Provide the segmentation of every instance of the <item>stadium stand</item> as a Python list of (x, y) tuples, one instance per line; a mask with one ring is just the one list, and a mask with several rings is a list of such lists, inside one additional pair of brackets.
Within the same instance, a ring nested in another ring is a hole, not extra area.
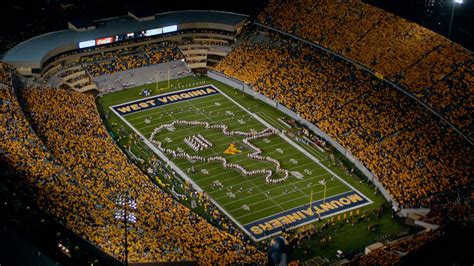
[[(282, 104), (317, 126), (348, 150), (371, 171), (402, 208), (430, 207), (431, 211), (422, 221), (440, 225), (469, 223), (470, 206), (474, 195), (469, 189), (474, 165), (473, 148), (450, 127), (444, 124), (407, 96), (388, 84), (352, 64), (315, 47), (266, 31), (264, 40), (250, 37), (229, 53), (235, 34), (212, 29), (198, 30), (192, 28), (168, 39), (131, 41), (80, 51), (74, 50), (39, 59), (35, 66), (45, 80), (58, 79), (53, 83), (59, 87), (64, 85), (73, 91), (33, 85), (18, 90), (20, 97), (15, 96), (9, 65), (0, 62), (0, 138), (0, 153), (14, 169), (27, 178), (20, 184), (30, 187), (39, 206), (79, 236), (121, 261), (125, 259), (124, 234), (128, 237), (128, 261), (137, 263), (148, 262), (193, 261), (205, 264), (231, 264), (266, 263), (266, 258), (227, 219), (221, 226), (230, 230), (218, 229), (154, 185), (125, 155), (111, 139), (98, 114), (93, 96), (77, 93), (96, 86), (91, 78), (137, 68), (183, 59), (197, 68), (208, 66), (208, 54), (217, 55), (213, 63), (226, 56), (214, 69), (228, 76), (245, 82), (258, 92)], [(472, 120), (474, 71), (474, 59), (471, 52), (422, 27), (359, 1), (297, 0), (272, 0), (258, 18), (265, 24), (307, 39), (359, 63), (407, 88), (413, 95), (433, 108), (470, 137), (474, 136)], [(396, 241), (359, 258), (356, 263), (366, 265), (398, 263), (403, 255), (419, 249), (421, 245), (439, 236), (439, 232), (427, 232)], [(219, 212), (203, 195), (195, 192), (210, 212)], [(311, 235), (311, 228), (293, 237), (300, 239)]]
[(172, 43), (156, 43), (155, 44), (145, 45), (126, 49), (122, 49), (112, 52), (106, 53), (103, 55), (96, 55), (84, 57), (81, 57), (81, 64), (91, 76), (98, 76), (118, 72), (150, 65), (162, 63), (174, 60), (178, 60), (183, 58), (182, 54), (179, 51)]
[[(113, 45), (106, 48), (98, 47), (90, 51), (80, 54), (75, 51), (60, 55), (49, 63), (45, 63), (43, 79), (51, 86), (58, 87), (64, 85), (68, 88), (81, 92), (92, 90), (99, 90), (92, 80), (95, 77), (147, 66), (155, 65), (176, 60), (186, 60), (187, 65), (190, 69), (205, 68), (208, 66), (208, 56), (213, 56), (209, 64), (213, 64), (228, 54), (231, 50), (230, 45), (232, 41), (233, 35), (204, 30), (200, 31), (195, 30), (191, 33), (182, 34), (187, 36), (178, 35), (178, 40), (166, 40), (170, 38), (159, 39), (152, 41), (148, 39), (121, 43), (123, 45), (117, 46)], [(223, 36), (231, 39), (218, 39)]]
[(259, 20), (268, 25), (273, 26), (321, 45), (364, 65), (383, 75), (407, 87), (410, 92), (441, 114), (472, 139), (473, 137), (472, 111), (474, 104), (472, 100), (473, 76), (473, 66), (474, 60), (472, 52), (423, 27), (358, 0), (352, 1), (329, 1), (323, 0), (305, 1), (271, 0), (265, 9), (259, 16)]
[(359, 265), (392, 265), (399, 264), (401, 260), (401, 257), (413, 252), (417, 250), (421, 247), (427, 243), (432, 241), (440, 235), (439, 231), (434, 232), (428, 231), (427, 232), (423, 232), (416, 235), (407, 237), (391, 243), (387, 245), (372, 251), (368, 254), (360, 257), (356, 262)]
[(128, 202), (127, 230), (129, 239), (128, 254), (129, 262), (186, 261), (199, 261), (207, 264), (218, 263), (247, 263), (253, 261), (264, 261), (265, 257), (254, 248), (244, 243), (242, 235), (235, 236), (215, 228), (204, 220), (160, 190), (126, 158), (107, 134), (96, 110), (94, 99), (91, 95), (56, 89), (32, 87), (23, 90), (21, 94), (33, 125), (46, 145), (36, 135), (23, 113), (12, 88), (2, 85), (0, 92), (2, 120), (1, 132), (2, 140), (0, 148), (3, 155), (12, 167), (27, 177), (27, 183), (33, 190), (39, 206), (56, 218), (77, 234), (116, 258), (124, 261), (124, 201)]
[(453, 191), (471, 183), (472, 166), (472, 146), (468, 145), (451, 129), (441, 123), (406, 96), (369, 74), (325, 52), (296, 41), (284, 40), (273, 34), (270, 40), (262, 43), (248, 41), (244, 43), (217, 65), (215, 69), (225, 74), (253, 85), (253, 89), (297, 112), (303, 118), (313, 123), (336, 140), (364, 163), (400, 205), (405, 208), (421, 206), (420, 199), (448, 190)]
[[(69, 23), (70, 28), (60, 31), (52, 32), (29, 39), (17, 45), (4, 54), (2, 61), (12, 65), (23, 75), (41, 77), (45, 80), (69, 62), (76, 61), (82, 56), (108, 52), (138, 45), (169, 41), (176, 43), (192, 43), (204, 45), (210, 55), (221, 55), (212, 51), (212, 45), (229, 46), (241, 31), (249, 16), (230, 12), (206, 10), (184, 10), (154, 14), (147, 19), (143, 20), (131, 13), (125, 16), (94, 21), (88, 26), (74, 26), (74, 23)], [(85, 47), (78, 44), (85, 42), (89, 45)]]
[(8, 65), (8, 64), (1, 62), (0, 63), (0, 84), (9, 85), (11, 84), (11, 66)]
[(53, 67), (56, 72), (52, 71), (48, 72), (47, 80), (49, 79), (48, 84), (57, 87), (65, 86), (79, 92), (94, 90), (99, 91), (92, 79), (93, 77), (105, 75), (128, 70), (182, 59), (183, 57), (178, 48), (172, 42), (157, 42), (159, 43), (141, 44), (130, 47), (125, 47), (111, 51), (82, 56), (77, 59), (68, 62), (57, 68)]
[[(238, 238), (215, 228), (185, 207), (179, 204), (152, 184), (126, 157), (117, 147), (107, 134), (96, 109), (94, 100), (92, 96), (67, 91), (45, 88), (28, 88), (22, 94), (36, 130), (46, 141), (47, 145), (62, 164), (73, 173), (77, 182), (92, 194), (98, 197), (94, 205), (105, 205), (94, 209), (101, 209), (106, 206), (109, 211), (115, 209), (115, 213), (103, 213), (91, 219), (111, 219), (115, 217), (121, 219), (122, 213), (115, 208), (127, 200), (130, 208), (128, 237), (129, 241), (129, 260), (133, 262), (174, 261), (187, 260), (208, 263), (225, 263), (262, 261), (263, 257), (252, 246), (247, 246)], [(110, 237), (105, 234), (92, 238), (86, 238), (113, 255), (120, 256), (116, 250), (122, 240), (121, 231), (115, 231)], [(51, 103), (46, 106), (44, 102)]]

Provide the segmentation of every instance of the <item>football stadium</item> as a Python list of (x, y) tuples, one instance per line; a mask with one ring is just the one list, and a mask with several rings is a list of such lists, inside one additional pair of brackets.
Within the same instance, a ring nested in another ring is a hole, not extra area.
[[(14, 39), (5, 31), (0, 68), (1, 143), (0, 150), (2, 221), (0, 265), (400, 265), (473, 264), (471, 239), (473, 224), (474, 57), (469, 37), (460, 36), (466, 30), (453, 20), (460, 8), (472, 8), (470, 1), (424, 1), (423, 10), (437, 11), (435, 7), (452, 8), (448, 34), (408, 18), (389, 6), (361, 0), (342, 1), (334, 0), (273, 0), (248, 3), (247, 10), (233, 9), (231, 2), (204, 9), (208, 2), (184, 2), (169, 10), (117, 5), (122, 13), (112, 16), (99, 8), (99, 19), (73, 19), (64, 14), (65, 24), (58, 29), (44, 25)], [(60, 14), (86, 6), (75, 1), (60, 1)]]

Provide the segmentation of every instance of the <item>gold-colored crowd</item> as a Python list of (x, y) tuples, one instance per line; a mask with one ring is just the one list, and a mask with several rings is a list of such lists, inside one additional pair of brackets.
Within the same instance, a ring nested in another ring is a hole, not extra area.
[[(39, 205), (78, 235), (102, 249), (107, 253), (121, 260), (125, 260), (125, 216), (127, 220), (128, 258), (130, 262), (182, 261), (198, 261), (204, 265), (242, 263), (265, 263), (265, 255), (242, 239), (216, 228), (184, 206), (178, 203), (152, 183), (134, 164), (130, 162), (109, 136), (99, 117), (93, 96), (57, 89), (31, 87), (21, 91), (21, 97), (24, 102), (24, 109), (21, 108), (12, 89), (0, 89), (1, 135), (0, 149), (11, 166), (27, 177), (27, 184), (34, 188)], [(22, 110), (28, 115), (28, 122)], [(35, 132), (30, 126), (30, 120)]]
[(10, 74), (10, 66), (2, 62), (0, 62), (0, 84), (9, 85), (11, 81)]
[(431, 31), (421, 26), (358, 0), (344, 1), (322, 0), (270, 0), (264, 11), (260, 13), (259, 20), (265, 24), (272, 26), (319, 44), (366, 66), (398, 83), (406, 86), (410, 92), (439, 112), (460, 129), (473, 137), (472, 126), (472, 109), (474, 105), (471, 97), (474, 93), (474, 57), (472, 52), (442, 36)]
[(404, 238), (372, 251), (368, 254), (360, 257), (357, 261), (357, 265), (396, 265), (400, 264), (402, 254), (409, 254), (417, 250), (425, 244), (434, 240), (440, 236), (440, 232), (427, 231), (418, 234), (414, 236), (411, 236)]
[[(268, 43), (245, 42), (216, 66), (216, 70), (251, 84), (255, 90), (295, 111), (303, 118), (313, 123), (347, 149), (373, 173), (385, 188), (402, 207), (420, 207), (419, 200), (440, 192), (452, 190), (470, 184), (473, 167), (472, 147), (450, 128), (443, 124), (435, 117), (399, 91), (360, 69), (325, 52), (296, 41), (284, 41), (273, 35)], [(258, 58), (259, 65), (254, 58)]]
[(156, 43), (154, 44), (142, 45), (120, 49), (115, 51), (89, 56), (85, 56), (81, 57), (80, 62), (85, 68), (87, 73), (92, 76), (99, 76), (141, 67), (151, 65), (162, 63), (183, 58), (183, 56), (176, 47), (168, 43)]

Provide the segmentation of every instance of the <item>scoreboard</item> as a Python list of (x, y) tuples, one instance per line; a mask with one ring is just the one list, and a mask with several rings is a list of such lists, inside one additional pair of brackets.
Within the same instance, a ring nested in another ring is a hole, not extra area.
[(161, 28), (148, 29), (142, 31), (125, 33), (114, 36), (103, 37), (93, 40), (88, 40), (79, 42), (78, 45), (79, 49), (109, 44), (122, 41), (147, 37), (163, 34), (174, 32), (176, 32), (178, 29), (177, 25), (171, 25), (169, 26), (165, 26)]

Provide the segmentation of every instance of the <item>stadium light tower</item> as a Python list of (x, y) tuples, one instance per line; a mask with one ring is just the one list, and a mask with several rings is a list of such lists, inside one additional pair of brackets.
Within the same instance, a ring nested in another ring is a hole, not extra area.
[(448, 34), (448, 39), (450, 38), (452, 25), (454, 13), (455, 8), (456, 4), (457, 4), (461, 5), (463, 2), (463, 0), (453, 0), (452, 7), (451, 15), (450, 18)]

